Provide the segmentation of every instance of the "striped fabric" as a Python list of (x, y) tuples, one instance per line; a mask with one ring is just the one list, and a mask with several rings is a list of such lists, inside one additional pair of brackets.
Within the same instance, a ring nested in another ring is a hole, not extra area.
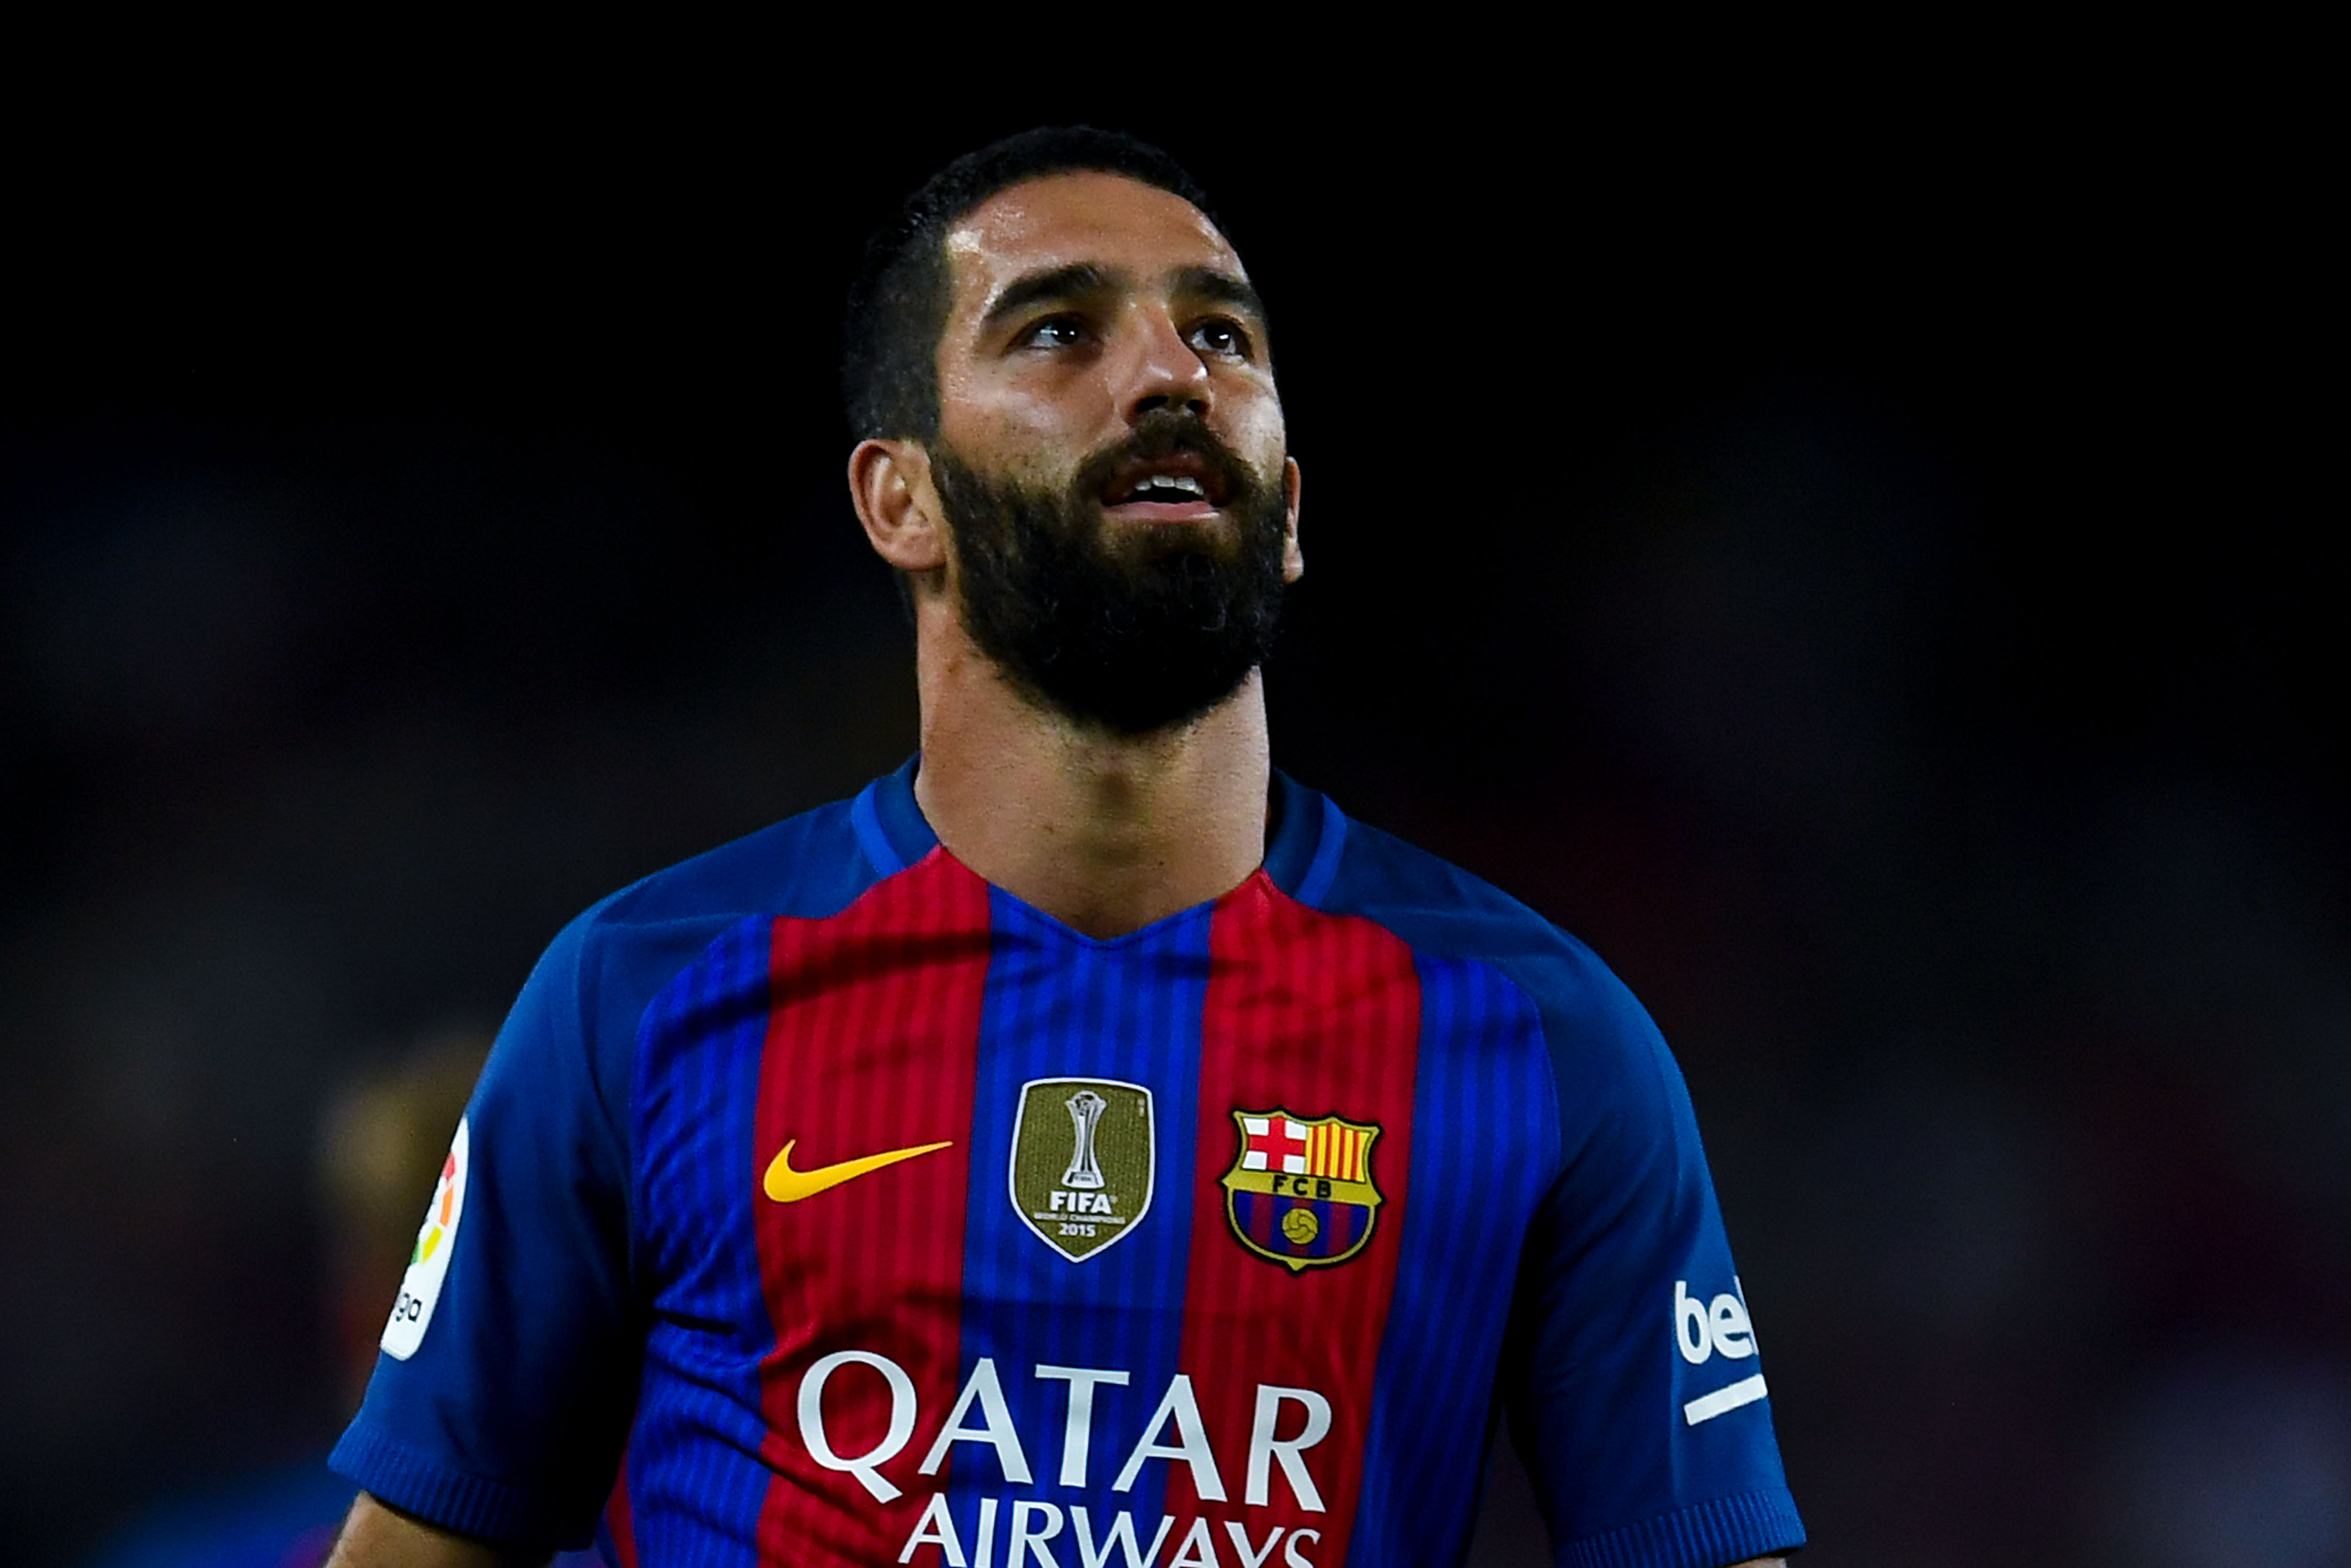
[[(1455, 1495), (1433, 1536), (1456, 1532), (1472, 1502), (1487, 1404), (1444, 1392), (1497, 1356), (1513, 1242), (1533, 1205), (1540, 1166), (1456, 1132), (1415, 1137), (1433, 1091), (1447, 1123), (1479, 1117), (1483, 1100), (1540, 1107), (1541, 1045), (1522, 1008), (1497, 1021), (1498, 980), (1428, 969), (1377, 925), (1307, 909), (1259, 874), (1225, 898), (1115, 943), (1092, 942), (985, 883), (938, 850), (831, 916), (739, 927), (664, 991), (647, 1021), (636, 1086), (642, 1217), (662, 1286), (622, 1506), (610, 1513), (641, 1562), (841, 1563), (971, 1561), (1062, 1542), (1165, 1538), (1165, 1563), (1199, 1530), (1227, 1555), (1280, 1542), (1315, 1568), (1416, 1559), (1382, 1514), (1408, 1478), (1443, 1471)], [(1155, 1199), (1129, 1243), (1073, 1264), (1023, 1228), (1006, 1190), (1020, 1086), (1050, 1077), (1147, 1085), (1156, 1116)], [(1369, 1243), (1338, 1265), (1293, 1274), (1246, 1249), (1228, 1223), (1219, 1176), (1235, 1165), (1234, 1106), (1309, 1104), (1330, 1113), (1281, 1126), (1303, 1149), (1302, 1177), (1374, 1186), (1380, 1208), (1312, 1200), (1320, 1256)], [(942, 1142), (950, 1145), (788, 1205), (760, 1197), (756, 1174), (789, 1143), (800, 1168)], [(1431, 1398), (1397, 1429), (1389, 1385)]]
[[(1685, 1099), (1652, 1026), (1595, 959), (1525, 911), (1285, 782), (1284, 823), (1261, 870), (1223, 897), (1112, 942), (1088, 938), (981, 879), (938, 846), (913, 805), (911, 768), (856, 799), (620, 895), (565, 933), (517, 1008), (469, 1117), (477, 1157), (445, 1298), (415, 1356), (384, 1365), (335, 1463), (396, 1506), (494, 1540), (569, 1542), (607, 1491), (600, 1540), (619, 1567), (1382, 1568), (1458, 1563), (1478, 1508), (1483, 1458), (1507, 1397), (1568, 1562), (1689, 1568), (1801, 1543), (1761, 1398), (1725, 1401), (1759, 1366)], [(1716, 1340), (1677, 1339), (1678, 1303), (1700, 1301)], [(537, 1408), (580, 1410), (573, 1427), (529, 1420)]]

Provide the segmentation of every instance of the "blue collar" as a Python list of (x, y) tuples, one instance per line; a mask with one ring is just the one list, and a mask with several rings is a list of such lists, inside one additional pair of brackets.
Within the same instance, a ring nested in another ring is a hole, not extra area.
[[(1278, 769), (1272, 773), (1271, 818), (1264, 867), (1278, 888), (1304, 903), (1318, 906), (1336, 873), (1348, 821), (1327, 798), (1301, 785)], [(852, 820), (861, 845), (884, 876), (918, 862), (938, 845), (938, 839), (916, 802), (913, 789), (920, 757), (916, 753), (893, 773), (874, 781), (852, 803)]]

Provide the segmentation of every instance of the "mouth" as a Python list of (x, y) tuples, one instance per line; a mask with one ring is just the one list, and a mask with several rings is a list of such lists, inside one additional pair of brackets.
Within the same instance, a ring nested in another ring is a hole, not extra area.
[(1181, 451), (1124, 464), (1099, 494), (1107, 513), (1132, 521), (1168, 523), (1201, 520), (1215, 516), (1225, 503), (1228, 487), (1216, 465), (1197, 454)]

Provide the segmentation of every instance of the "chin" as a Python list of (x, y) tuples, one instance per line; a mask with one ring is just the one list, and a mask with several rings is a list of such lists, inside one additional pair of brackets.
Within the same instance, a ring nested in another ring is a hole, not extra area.
[(1142, 559), (1158, 559), (1190, 554), (1207, 554), (1221, 560), (1231, 560), (1239, 551), (1239, 530), (1233, 518), (1222, 512), (1195, 519), (1151, 520), (1119, 517), (1106, 511), (1102, 514), (1102, 533), (1112, 555)]

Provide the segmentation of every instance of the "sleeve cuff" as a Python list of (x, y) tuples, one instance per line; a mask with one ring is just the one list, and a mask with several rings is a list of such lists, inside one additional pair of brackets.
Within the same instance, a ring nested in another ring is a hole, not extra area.
[(379, 1430), (355, 1423), (343, 1434), (329, 1458), (329, 1469), (392, 1507), (453, 1531), (498, 1545), (538, 1545), (550, 1538), (538, 1496), (519, 1487), (468, 1473)]
[(1713, 1500), (1620, 1529), (1565, 1544), (1555, 1552), (1558, 1568), (1723, 1568), (1752, 1558), (1802, 1547), (1807, 1540), (1790, 1492), (1780, 1487)]

